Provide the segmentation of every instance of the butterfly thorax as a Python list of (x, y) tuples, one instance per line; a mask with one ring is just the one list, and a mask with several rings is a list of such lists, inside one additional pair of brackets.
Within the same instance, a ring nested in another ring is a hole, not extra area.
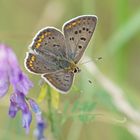
[(77, 73), (81, 71), (77, 65), (72, 61), (69, 61), (69, 67), (68, 67), (64, 69), (70, 72)]

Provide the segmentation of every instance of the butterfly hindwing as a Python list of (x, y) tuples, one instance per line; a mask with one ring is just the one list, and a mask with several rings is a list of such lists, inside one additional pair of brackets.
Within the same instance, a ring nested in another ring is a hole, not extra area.
[(97, 19), (97, 17), (96, 16), (92, 16), (88, 15), (90, 16), (81, 16), (71, 20), (67, 22), (63, 25), (63, 28), (66, 44), (68, 58), (72, 59), (75, 63), (79, 63), (78, 62), (82, 56), (92, 36), (96, 25)]
[(45, 74), (42, 76), (45, 80), (46, 81), (51, 85), (57, 89), (58, 90), (65, 93), (66, 92), (69, 90), (72, 84), (74, 76), (74, 73), (70, 72), (67, 72), (63, 70), (57, 72), (56, 73), (50, 74)]
[(42, 74), (46, 73), (53, 72), (59, 69), (59, 65), (58, 67), (56, 64), (57, 61), (50, 57), (46, 62), (46, 59), (45, 58), (38, 54), (32, 53), (27, 53), (26, 56), (25, 65), (27, 69), (31, 72), (38, 74)]

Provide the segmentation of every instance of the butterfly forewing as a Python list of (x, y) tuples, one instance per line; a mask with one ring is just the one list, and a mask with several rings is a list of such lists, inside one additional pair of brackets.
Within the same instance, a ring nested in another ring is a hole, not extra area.
[(62, 68), (60, 64), (60, 58), (62, 61), (65, 57), (66, 53), (65, 49), (66, 49), (65, 45), (64, 38), (63, 34), (58, 30), (52, 27), (48, 27), (40, 31), (39, 32), (35, 37), (33, 40), (32, 45), (31, 43), (30, 48), (31, 50), (29, 54), (28, 52), (25, 61), (26, 68), (30, 71), (38, 74), (42, 74), (56, 71)]
[(33, 42), (30, 47), (31, 49), (39, 53), (40, 52), (42, 52), (46, 54), (47, 55), (51, 55), (55, 57), (65, 57), (66, 50), (64, 49), (66, 49), (65, 45), (64, 38), (63, 34), (58, 30), (52, 27), (47, 27), (49, 28), (46, 28), (40, 31), (39, 32), (34, 39)]
[(60, 91), (65, 93), (66, 92), (69, 90), (72, 84), (74, 76), (74, 73), (70, 72), (67, 72), (63, 70), (58, 72), (57, 72), (53, 74), (44, 74), (42, 77), (51, 85)]
[(73, 60), (76, 63), (80, 60), (90, 40), (92, 36), (96, 25), (97, 19), (97, 17), (95, 16), (81, 16), (67, 22), (63, 25), (63, 29), (66, 43), (67, 52), (67, 56), (68, 58)]

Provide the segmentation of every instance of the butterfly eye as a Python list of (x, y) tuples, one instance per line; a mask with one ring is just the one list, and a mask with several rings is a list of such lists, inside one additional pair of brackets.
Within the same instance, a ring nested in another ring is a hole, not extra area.
[(77, 67), (76, 67), (73, 72), (76, 73), (80, 72), (81, 70)]
[(77, 73), (77, 69), (75, 67), (74, 72), (75, 73)]

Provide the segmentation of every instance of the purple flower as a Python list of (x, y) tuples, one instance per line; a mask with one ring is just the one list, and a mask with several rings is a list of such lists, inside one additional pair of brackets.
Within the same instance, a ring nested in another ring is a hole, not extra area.
[(26, 113), (27, 112), (22, 112), (22, 125), (26, 130), (27, 135), (29, 133), (30, 125), (30, 124), (32, 120), (32, 115), (30, 111), (30, 110)]
[(4, 44), (0, 44), (0, 97), (4, 96), (7, 93), (10, 83), (12, 84), (14, 91), (15, 91), (19, 90), (18, 91), (23, 93), (23, 94), (27, 95), (28, 91), (33, 85), (32, 83), (28, 78), (21, 70), (18, 63), (16, 56), (12, 50), (13, 49), (11, 49), (5, 45)]
[(46, 140), (45, 136), (44, 135), (44, 131), (46, 127), (45, 123), (44, 122), (43, 120), (42, 122), (38, 122), (37, 125), (37, 127), (35, 131), (35, 134), (37, 138), (37, 140)]
[(9, 111), (9, 115), (12, 119), (13, 118), (16, 116), (18, 110), (19, 110), (16, 104), (16, 103), (11, 100), (10, 103)]
[(32, 109), (34, 113), (39, 114), (41, 113), (40, 107), (38, 105), (33, 99), (29, 99), (29, 102)]
[(14, 92), (13, 93), (10, 98), (9, 116), (13, 118), (15, 117), (18, 111), (21, 111), (22, 113), (22, 124), (25, 129), (26, 127), (26, 132), (29, 132), (29, 129), (32, 118), (31, 112), (29, 109), (29, 107), (26, 101), (26, 96), (29, 90), (33, 85), (31, 81), (28, 78), (21, 70), (18, 63), (16, 56), (12, 50), (12, 49), (3, 44), (0, 44), (0, 97), (4, 96), (7, 92), (10, 85), (10, 83), (13, 87)]
[(13, 93), (11, 96), (10, 101), (9, 116), (13, 118), (16, 115), (17, 111), (21, 110), (22, 114), (22, 125), (26, 130), (27, 134), (29, 132), (30, 124), (32, 119), (32, 115), (30, 110), (29, 109), (28, 103), (27, 105), (25, 98), (26, 99), (24, 94), (20, 92), (16, 92), (18, 93)]
[(46, 140), (46, 138), (44, 136), (44, 131), (46, 127), (46, 124), (44, 120), (43, 121), (42, 113), (38, 105), (33, 99), (29, 99), (29, 101), (30, 105), (36, 116), (36, 120), (37, 126), (36, 125), (35, 135), (37, 138), (37, 140)]
[(29, 132), (30, 126), (32, 119), (32, 114), (29, 108), (28, 102), (30, 105), (30, 106), (34, 113), (35, 111), (37, 126), (37, 138), (38, 140), (42, 140), (46, 138), (44, 136), (43, 134), (46, 127), (46, 125), (43, 119), (42, 120), (42, 115), (41, 111), (39, 107), (35, 101), (26, 97), (30, 88), (34, 85), (32, 83), (28, 78), (21, 70), (18, 63), (16, 56), (12, 50), (10, 48), (3, 44), (0, 44), (0, 97), (4, 96), (7, 92), (11, 83), (12, 87), (13, 85), (13, 93), (10, 98), (9, 116), (12, 118), (14, 118), (19, 110), (22, 114), (22, 125), (26, 130), (27, 134)]
[(44, 131), (46, 127), (46, 124), (43, 119), (41, 114), (36, 114), (36, 119), (37, 125), (35, 131), (35, 135), (37, 138), (37, 140), (46, 140), (45, 136), (44, 135)]

